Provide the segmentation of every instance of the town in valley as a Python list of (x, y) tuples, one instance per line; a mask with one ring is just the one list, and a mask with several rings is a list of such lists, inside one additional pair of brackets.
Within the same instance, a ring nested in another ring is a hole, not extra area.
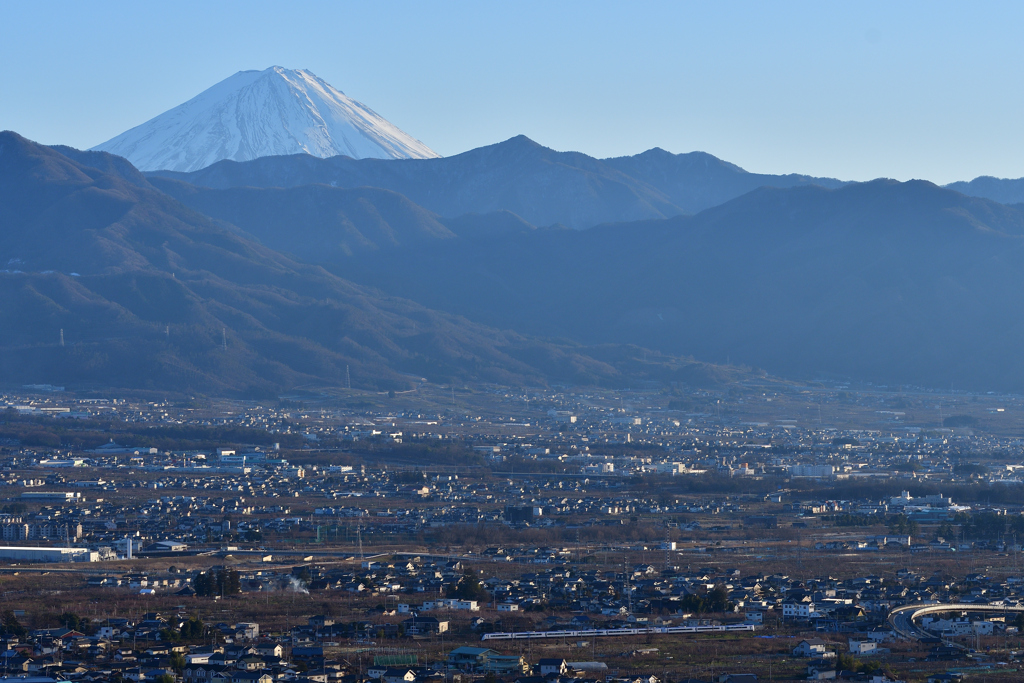
[(1023, 650), (1024, 596), (1022, 476), (1024, 397), (828, 382), (792, 383), (765, 379), (709, 388), (514, 388), (489, 385), (421, 385), (409, 392), (326, 389), (255, 401), (73, 391), (45, 384), (5, 392), (0, 444), (2, 632), (7, 676), (54, 680), (313, 681), (664, 682), (828, 679), (953, 681), (978, 670), (992, 680), (1016, 680)]

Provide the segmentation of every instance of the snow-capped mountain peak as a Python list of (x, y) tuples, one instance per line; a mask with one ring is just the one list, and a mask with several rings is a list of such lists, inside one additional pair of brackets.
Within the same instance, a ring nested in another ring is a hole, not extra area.
[(195, 171), (223, 159), (243, 161), (265, 156), (305, 153), (320, 157), (344, 155), (356, 158), (376, 158), (393, 159), (439, 157), (430, 148), (407, 134), (361, 103), (350, 98), (307, 70), (292, 70), (276, 66), (262, 71), (241, 71), (213, 86), (186, 102), (93, 148), (125, 157), (141, 170)]

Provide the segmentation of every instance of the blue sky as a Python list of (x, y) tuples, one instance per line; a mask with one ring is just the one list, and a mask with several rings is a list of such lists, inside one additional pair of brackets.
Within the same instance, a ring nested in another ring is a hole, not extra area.
[(757, 172), (797, 172), (859, 180), (877, 177), (924, 178), (942, 183), (979, 176), (1024, 177), (1024, 137), (1020, 133), (1024, 75), (1019, 29), (1024, 23), (1024, 3), (864, 2), (437, 2), (21, 2), (6, 0), (0, 25), (0, 126), (44, 143), (91, 147), (166, 110), (237, 71), (278, 66), (309, 69), (446, 156), (522, 134), (554, 149), (580, 151), (599, 157), (633, 154), (658, 145), (672, 152), (705, 151)]

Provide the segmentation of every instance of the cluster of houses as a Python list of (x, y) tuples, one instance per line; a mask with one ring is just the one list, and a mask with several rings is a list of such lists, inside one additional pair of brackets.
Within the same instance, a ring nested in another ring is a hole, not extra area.
[[(953, 426), (906, 424), (906, 411), (885, 406), (892, 396), (849, 393), (845, 388), (815, 391), (819, 407), (832, 404), (874, 406), (872, 428), (832, 427), (819, 420), (801, 421), (785, 416), (755, 420), (739, 416), (750, 406), (770, 407), (783, 396), (775, 391), (753, 392), (744, 398), (734, 397), (736, 410), (722, 410), (729, 397), (696, 389), (683, 401), (674, 401), (652, 394), (539, 390), (522, 393), (489, 389), (495, 410), (471, 412), (449, 410), (442, 414), (340, 408), (322, 409), (238, 404), (225, 412), (167, 402), (79, 398), (56, 389), (28, 389), (25, 395), (2, 395), (0, 403), (23, 415), (88, 418), (102, 416), (126, 423), (191, 425), (198, 427), (242, 427), (267, 431), (273, 440), (313, 447), (367, 439), (391, 442), (461, 440), (498, 463), (512, 457), (558, 460), (596, 478), (642, 474), (682, 476), (711, 472), (732, 476), (774, 476), (792, 479), (881, 478), (889, 477), (940, 482), (985, 481), (1020, 482), (1021, 465), (1005, 464), (980, 469), (958, 469), (956, 455), (967, 452), (983, 458), (991, 454), (1024, 455), (1024, 441), (972, 428), (974, 417)], [(109, 444), (77, 454), (12, 449), (20, 463), (110, 471), (130, 464), (171, 475), (200, 471), (226, 484), (245, 487), (275, 477), (277, 485), (295, 484), (308, 474), (282, 460), (272, 447), (252, 447), (220, 454), (160, 451), (153, 448)], [(594, 444), (638, 443), (656, 447), (643, 456), (597, 454)], [(1001, 418), (1020, 407), (1016, 398), (989, 399), (986, 411)], [(428, 486), (428, 494), (416, 494), (422, 487), (397, 488), (389, 493), (438, 496), (441, 492)], [(902, 396), (901, 403), (929, 400)]]
[(0, 641), (0, 680), (39, 683), (58, 681), (109, 681), (207, 683), (439, 683), (470, 681), (493, 676), (516, 683), (659, 683), (656, 677), (610, 675), (606, 664), (599, 662), (567, 662), (562, 659), (542, 659), (534, 663), (519, 655), (506, 655), (489, 648), (455, 647), (434, 664), (421, 665), (416, 654), (384, 654), (331, 657), (322, 643), (302, 637), (331, 630), (332, 620), (322, 616), (310, 617), (307, 625), (273, 638), (261, 633), (258, 623), (215, 624), (192, 640), (210, 644), (185, 644), (167, 637), (187, 624), (182, 617), (147, 613), (137, 621), (111, 618), (81, 631), (70, 628), (41, 629), (18, 636), (6, 635)]
[[(242, 569), (239, 575), (241, 590), (246, 593), (286, 590), (299, 578), (305, 591), (338, 591), (365, 596), (388, 596), (388, 611), (399, 617), (447, 619), (446, 614), (465, 614), (469, 619), (484, 606), (500, 612), (526, 613), (542, 608), (553, 613), (545, 627), (567, 627), (570, 618), (558, 618), (557, 613), (571, 614), (572, 626), (590, 627), (594, 620), (627, 624), (669, 624), (692, 618), (695, 601), (717, 590), (735, 619), (759, 625), (775, 621), (802, 621), (820, 631), (859, 633), (887, 630), (885, 620), (892, 608), (917, 603), (947, 603), (1024, 606), (1024, 578), (1011, 576), (1001, 580), (979, 572), (957, 577), (938, 571), (925, 575), (905, 568), (889, 579), (871, 574), (843, 580), (827, 576), (744, 574), (734, 568), (705, 567), (687, 571), (651, 564), (635, 564), (626, 568), (602, 569), (570, 564), (522, 567), (523, 571), (487, 576), (488, 563), (475, 564), (488, 597), (484, 601), (446, 597), (446, 593), (471, 565), (463, 561), (397, 555), (391, 560), (364, 560), (361, 565), (324, 566), (313, 563), (282, 569)], [(91, 586), (149, 587), (189, 595), (194, 572), (95, 575), (86, 580)], [(1009, 623), (993, 622), (996, 632), (1013, 626)]]
[[(167, 489), (221, 488), (222, 495), (163, 495), (127, 504), (87, 497), (47, 498), (38, 495), (65, 496), (61, 489), (75, 484), (60, 473), (45, 479), (49, 492), (32, 491), (34, 499), (15, 498), (23, 511), (0, 517), (0, 531), (6, 544), (27, 544), (40, 540), (88, 547), (103, 559), (113, 553), (126, 558), (128, 541), (136, 555), (157, 551), (159, 543), (173, 543), (176, 549), (215, 550), (229, 543), (258, 543), (267, 534), (287, 535), (308, 534), (315, 539), (356, 544), (355, 526), (370, 540), (376, 535), (412, 534), (460, 525), (615, 527), (639, 516), (661, 516), (676, 536), (689, 532), (716, 534), (743, 528), (772, 529), (783, 527), (806, 528), (832, 524), (836, 515), (875, 516), (876, 524), (887, 514), (927, 515), (927, 523), (939, 523), (968, 508), (929, 501), (914, 506), (921, 499), (900, 497), (895, 501), (795, 501), (779, 504), (784, 494), (706, 497), (701, 502), (614, 492), (618, 485), (607, 480), (563, 482), (546, 477), (494, 481), (435, 474), (412, 486), (388, 471), (343, 474), (326, 472), (304, 480), (301, 487), (272, 473), (263, 480), (234, 484), (241, 474), (197, 478), (164, 475), (149, 483)], [(812, 547), (821, 551), (1002, 551), (1021, 548), (1007, 539), (919, 539), (906, 534), (863, 535), (859, 537), (817, 541)], [(533, 563), (563, 562), (571, 549), (516, 547), (493, 552), (494, 559)], [(735, 552), (736, 542), (709, 543), (683, 538), (678, 549), (693, 552)], [(336, 500), (340, 491), (351, 500), (374, 498), (374, 504), (323, 505), (323, 498)], [(382, 496), (417, 498), (394, 506), (382, 500)], [(709, 523), (710, 516), (722, 515), (721, 523)], [(291, 495), (291, 501), (267, 501)], [(772, 513), (749, 513), (769, 507)], [(1005, 507), (994, 513), (1007, 515)]]

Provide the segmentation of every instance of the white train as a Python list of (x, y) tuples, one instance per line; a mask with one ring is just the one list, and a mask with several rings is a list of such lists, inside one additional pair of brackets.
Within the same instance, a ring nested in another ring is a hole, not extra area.
[(719, 632), (755, 631), (757, 626), (750, 624), (731, 624), (725, 625), (627, 628), (607, 629), (569, 630), (545, 631), (503, 632), (488, 633), (483, 635), (481, 640), (544, 639), (553, 638), (581, 638), (613, 636), (657, 634), (712, 633)]

